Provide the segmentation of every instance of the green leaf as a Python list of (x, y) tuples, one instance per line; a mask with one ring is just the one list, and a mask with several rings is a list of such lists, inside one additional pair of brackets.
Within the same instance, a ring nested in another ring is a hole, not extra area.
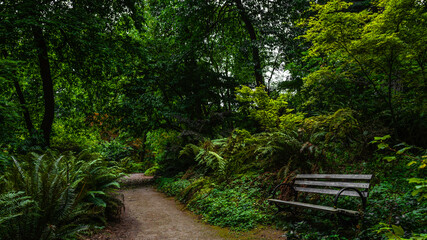
[(103, 189), (109, 187), (113, 186), (117, 188), (120, 188), (120, 184), (117, 182), (112, 182), (110, 183), (109, 183), (105, 185), (102, 186)]
[(88, 194), (89, 194), (93, 197), (95, 198), (95, 194), (104, 195), (106, 194), (102, 191), (89, 191)]
[(400, 237), (404, 235), (404, 231), (402, 227), (394, 225), (392, 225), (393, 230), (396, 235)]
[(422, 194), (419, 198), (417, 198), (418, 201), (422, 201), (423, 199), (427, 199), (427, 193)]
[(379, 141), (383, 141), (391, 138), (391, 136), (390, 135), (386, 135), (382, 137), (374, 137), (374, 140)]
[(394, 156), (387, 156), (382, 158), (384, 159), (382, 160), (387, 160), (389, 162), (396, 160), (396, 157)]
[(400, 154), (402, 154), (407, 150), (413, 148), (411, 147), (407, 147), (403, 148), (396, 152), (396, 154), (402, 155)]
[(100, 206), (105, 208), (106, 207), (106, 203), (100, 198), (93, 198), (91, 199), (93, 203), (97, 206)]
[(413, 191), (412, 191), (411, 195), (414, 196), (418, 195), (421, 191), (422, 192), (421, 190), (423, 189), (418, 189)]
[(409, 166), (410, 166), (417, 163), (416, 161), (411, 161), (411, 162), (406, 165)]
[(412, 183), (422, 183), (423, 179), (419, 178), (411, 178), (407, 180), (409, 181), (407, 182)]
[(378, 149), (384, 149), (389, 147), (390, 146), (386, 143), (382, 143), (378, 144), (377, 148), (378, 146)]

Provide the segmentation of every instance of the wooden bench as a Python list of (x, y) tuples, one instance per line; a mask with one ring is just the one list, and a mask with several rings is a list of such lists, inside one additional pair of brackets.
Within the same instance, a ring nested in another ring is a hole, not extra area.
[[(362, 215), (363, 211), (354, 210), (339, 208), (337, 205), (339, 196), (345, 196), (360, 197), (362, 202), (362, 210), (365, 210), (368, 195), (368, 191), (372, 175), (356, 174), (298, 174), (291, 183), (283, 183), (276, 186), (272, 192), (273, 198), (267, 200), (271, 203), (274, 203), (278, 209), (277, 213), (286, 210), (283, 206), (285, 205), (299, 207), (321, 210), (333, 213), (339, 213), (356, 216)], [(302, 202), (298, 202), (298, 192), (308, 193), (335, 195), (333, 206), (328, 206), (318, 205)], [(280, 199), (282, 195), (289, 195), (290, 193), (295, 199), (292, 201)]]

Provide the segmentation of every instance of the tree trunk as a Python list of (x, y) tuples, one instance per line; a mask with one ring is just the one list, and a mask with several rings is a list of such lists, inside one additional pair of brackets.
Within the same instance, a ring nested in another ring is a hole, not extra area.
[(245, 25), (246, 30), (247, 30), (251, 40), (252, 55), (253, 59), (254, 67), (254, 73), (256, 82), (256, 86), (258, 87), (265, 84), (264, 81), (262, 73), (261, 59), (260, 56), (259, 49), (257, 45), (257, 38), (255, 30), (253, 25), (246, 12), (241, 0), (234, 0), (235, 3), (240, 14), (241, 18)]
[(13, 81), (15, 89), (17, 93), (19, 102), (20, 102), (21, 108), (22, 108), (27, 129), (30, 135), (33, 134), (34, 131), (34, 127), (31, 120), (30, 114), (26, 105), (26, 102), (20, 86), (18, 80), (14, 79)]
[(35, 42), (38, 49), (38, 58), (40, 70), (40, 73), (43, 85), (44, 110), (44, 114), (41, 126), (41, 130), (43, 131), (43, 135), (46, 145), (49, 146), (50, 144), (50, 136), (52, 128), (54, 117), (54, 98), (53, 83), (51, 75), (49, 58), (48, 57), (48, 50), (46, 42), (44, 37), (42, 28), (38, 26), (34, 26), (32, 27)]

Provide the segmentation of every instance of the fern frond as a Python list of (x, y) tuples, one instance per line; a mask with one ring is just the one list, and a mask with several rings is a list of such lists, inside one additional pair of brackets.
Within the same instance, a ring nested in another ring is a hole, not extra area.
[(193, 144), (188, 144), (180, 151), (179, 156), (179, 157), (186, 156), (191, 156), (189, 157), (195, 156), (199, 153), (202, 148), (199, 147)]

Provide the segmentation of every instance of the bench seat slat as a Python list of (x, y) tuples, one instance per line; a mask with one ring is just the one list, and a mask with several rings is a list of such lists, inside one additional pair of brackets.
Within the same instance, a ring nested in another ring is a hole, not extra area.
[[(340, 190), (326, 189), (309, 188), (301, 187), (294, 187), (295, 190), (301, 192), (316, 193), (325, 194), (336, 195), (339, 191)], [(359, 194), (355, 191), (350, 190), (346, 190), (340, 195), (347, 196), (354, 196), (359, 197)], [(364, 197), (367, 197), (369, 193), (365, 192), (361, 192)]]
[(294, 205), (292, 206), (304, 207), (308, 208), (321, 210), (330, 212), (334, 212), (345, 213), (353, 215), (358, 215), (359, 213), (358, 211), (343, 209), (339, 208), (335, 208), (327, 206), (316, 205), (307, 203), (300, 202), (286, 201), (275, 199), (268, 199), (268, 201), (277, 203), (281, 204)]
[(319, 181), (312, 181), (302, 180), (298, 180), (294, 182), (295, 185), (299, 185), (316, 186), (321, 186), (336, 187), (340, 187), (342, 188), (347, 187), (351, 187), (365, 189), (369, 188), (369, 183), (361, 183), (343, 182), (339, 182)]
[(298, 174), (296, 177), (296, 179), (340, 179), (359, 180), (371, 180), (372, 176), (372, 174)]

